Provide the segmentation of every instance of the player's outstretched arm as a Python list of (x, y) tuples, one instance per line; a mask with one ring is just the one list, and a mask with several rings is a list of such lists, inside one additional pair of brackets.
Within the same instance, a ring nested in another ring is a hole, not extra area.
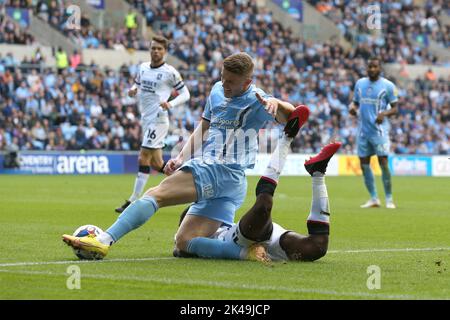
[(164, 169), (164, 173), (167, 175), (171, 175), (176, 170), (186, 161), (190, 159), (192, 156), (202, 145), (210, 126), (210, 121), (203, 119), (191, 135), (180, 153), (176, 158), (169, 160), (167, 164)]
[(268, 113), (275, 117), (278, 122), (285, 124), (287, 121), (290, 115), (295, 109), (293, 105), (288, 102), (277, 99), (272, 97), (268, 98), (264, 98), (258, 93), (255, 94), (260, 103), (264, 106)]

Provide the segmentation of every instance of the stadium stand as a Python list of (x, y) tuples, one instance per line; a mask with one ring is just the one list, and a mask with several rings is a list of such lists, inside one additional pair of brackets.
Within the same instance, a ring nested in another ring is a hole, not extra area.
[[(184, 61), (188, 67), (180, 69), (191, 92), (190, 104), (171, 111), (172, 128), (166, 142), (170, 151), (192, 131), (199, 120), (212, 83), (220, 79), (221, 61), (226, 55), (243, 50), (255, 57), (256, 67), (255, 82), (268, 92), (296, 104), (307, 104), (312, 110), (311, 121), (293, 144), (293, 152), (317, 152), (321, 145), (336, 136), (345, 143), (342, 153), (355, 154), (356, 121), (347, 114), (354, 82), (364, 74), (365, 59), (372, 53), (372, 48), (364, 44), (357, 44), (350, 52), (332, 41), (317, 43), (299, 39), (273, 19), (270, 12), (247, 1), (228, 2), (221, 11), (202, 0), (174, 2), (128, 1), (144, 13), (148, 23), (161, 26), (161, 33), (172, 40), (170, 53)], [(39, 54), (19, 62), (11, 55), (0, 55), (0, 149), (15, 143), (21, 150), (78, 150), (83, 149), (138, 150), (140, 137), (139, 114), (135, 99), (126, 97), (127, 88), (132, 84), (138, 65), (132, 64), (123, 65), (115, 69), (101, 69), (94, 64), (85, 65), (79, 57), (70, 56), (71, 65), (59, 71), (41, 62), (46, 58)], [(450, 109), (449, 78), (439, 78), (430, 71), (418, 79), (407, 81), (400, 86), (399, 116), (392, 120), (393, 151), (397, 153), (422, 154), (450, 154)], [(261, 132), (261, 139), (268, 142), (268, 146), (262, 146), (263, 150), (270, 152), (273, 132), (270, 126)], [(383, 56), (386, 63), (406, 58), (397, 54)], [(408, 63), (433, 63), (434, 59), (418, 60), (414, 59)]]
[[(128, 13), (124, 13), (124, 22), (123, 27), (119, 29), (109, 28), (105, 30), (96, 29), (86, 15), (82, 14), (80, 18), (80, 30), (70, 28), (68, 25), (69, 18), (71, 15), (67, 5), (62, 5), (66, 2), (57, 0), (47, 1), (7, 0), (4, 6), (16, 7), (31, 10), (36, 16), (67, 36), (70, 40), (81, 48), (92, 48), (96, 49), (103, 48), (112, 49), (122, 45), (125, 49), (142, 50), (148, 48), (148, 42), (141, 38), (138, 33), (136, 28), (128, 28), (125, 20)], [(135, 21), (136, 25), (139, 22)]]
[[(448, 1), (433, 1), (427, 0), (423, 6), (415, 4), (413, 0), (369, 2), (360, 0), (354, 1), (345, 0), (339, 1), (331, 0), (325, 1), (308, 0), (312, 5), (335, 23), (347, 39), (362, 47), (367, 46), (373, 51), (381, 55), (385, 62), (391, 62), (405, 60), (410, 64), (419, 63), (429, 64), (436, 62), (437, 57), (429, 52), (430, 41), (434, 41), (444, 48), (448, 48), (450, 44), (450, 25), (445, 23), (440, 17), (441, 13), (448, 15), (449, 9)], [(369, 8), (375, 3), (379, 5), (381, 16), (380, 25), (382, 32), (368, 32), (367, 23), (369, 15), (378, 12)]]
[(20, 44), (29, 45), (34, 43), (35, 41), (32, 35), (30, 35), (27, 31), (22, 29), (9, 18), (6, 14), (6, 6), (0, 2), (0, 44), (4, 43), (9, 44)]

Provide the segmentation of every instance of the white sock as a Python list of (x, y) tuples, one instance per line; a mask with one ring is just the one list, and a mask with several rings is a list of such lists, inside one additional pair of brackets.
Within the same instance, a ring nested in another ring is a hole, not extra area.
[(115, 241), (113, 239), (107, 232), (103, 232), (97, 236), (97, 240), (103, 244), (107, 245), (111, 245), (114, 244)]
[(283, 169), (289, 152), (290, 146), (294, 138), (290, 138), (285, 135), (284, 134), (279, 141), (276, 148), (272, 154), (270, 161), (263, 174), (263, 176), (271, 179), (278, 183), (280, 175)]
[(130, 196), (129, 201), (132, 202), (138, 199), (142, 193), (145, 186), (148, 180), (149, 176), (149, 174), (141, 173), (143, 172), (138, 172), (135, 182), (133, 194)]
[(329, 223), (330, 218), (329, 213), (329, 203), (326, 185), (325, 182), (325, 178), (323, 174), (319, 172), (314, 172), (312, 179), (312, 186), (313, 192), (311, 210), (307, 220), (310, 221), (316, 221), (325, 223)]

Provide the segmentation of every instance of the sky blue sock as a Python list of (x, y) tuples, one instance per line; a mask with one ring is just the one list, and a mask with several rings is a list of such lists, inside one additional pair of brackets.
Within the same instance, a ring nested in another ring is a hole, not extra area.
[(392, 200), (392, 192), (391, 175), (388, 167), (386, 166), (381, 166), (382, 174), (382, 179), (384, 187), (386, 198), (386, 199), (391, 200)]
[(147, 220), (151, 218), (158, 209), (158, 205), (156, 201), (153, 197), (149, 196), (145, 196), (133, 202), (128, 206), (118, 218), (116, 222), (106, 231), (116, 242), (126, 234), (144, 224)]
[(378, 198), (375, 183), (374, 176), (369, 164), (362, 164), (362, 169), (364, 177), (364, 180), (366, 187), (370, 194), (372, 199), (374, 199)]
[(187, 252), (191, 253), (203, 258), (231, 259), (240, 260), (241, 247), (235, 243), (231, 241), (224, 241), (220, 240), (201, 237), (197, 237), (190, 240), (187, 247)]

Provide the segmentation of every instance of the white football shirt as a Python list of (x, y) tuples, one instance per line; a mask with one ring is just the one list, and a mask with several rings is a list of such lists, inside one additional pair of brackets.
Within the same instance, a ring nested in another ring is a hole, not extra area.
[(152, 67), (149, 61), (141, 64), (135, 79), (135, 82), (139, 89), (139, 107), (142, 121), (148, 122), (154, 120), (158, 115), (158, 113), (163, 112), (167, 117), (167, 112), (160, 107), (160, 103), (168, 101), (169, 98), (173, 89), (179, 91), (185, 86), (182, 78), (178, 71), (172, 66), (166, 63), (163, 64), (157, 67)]

